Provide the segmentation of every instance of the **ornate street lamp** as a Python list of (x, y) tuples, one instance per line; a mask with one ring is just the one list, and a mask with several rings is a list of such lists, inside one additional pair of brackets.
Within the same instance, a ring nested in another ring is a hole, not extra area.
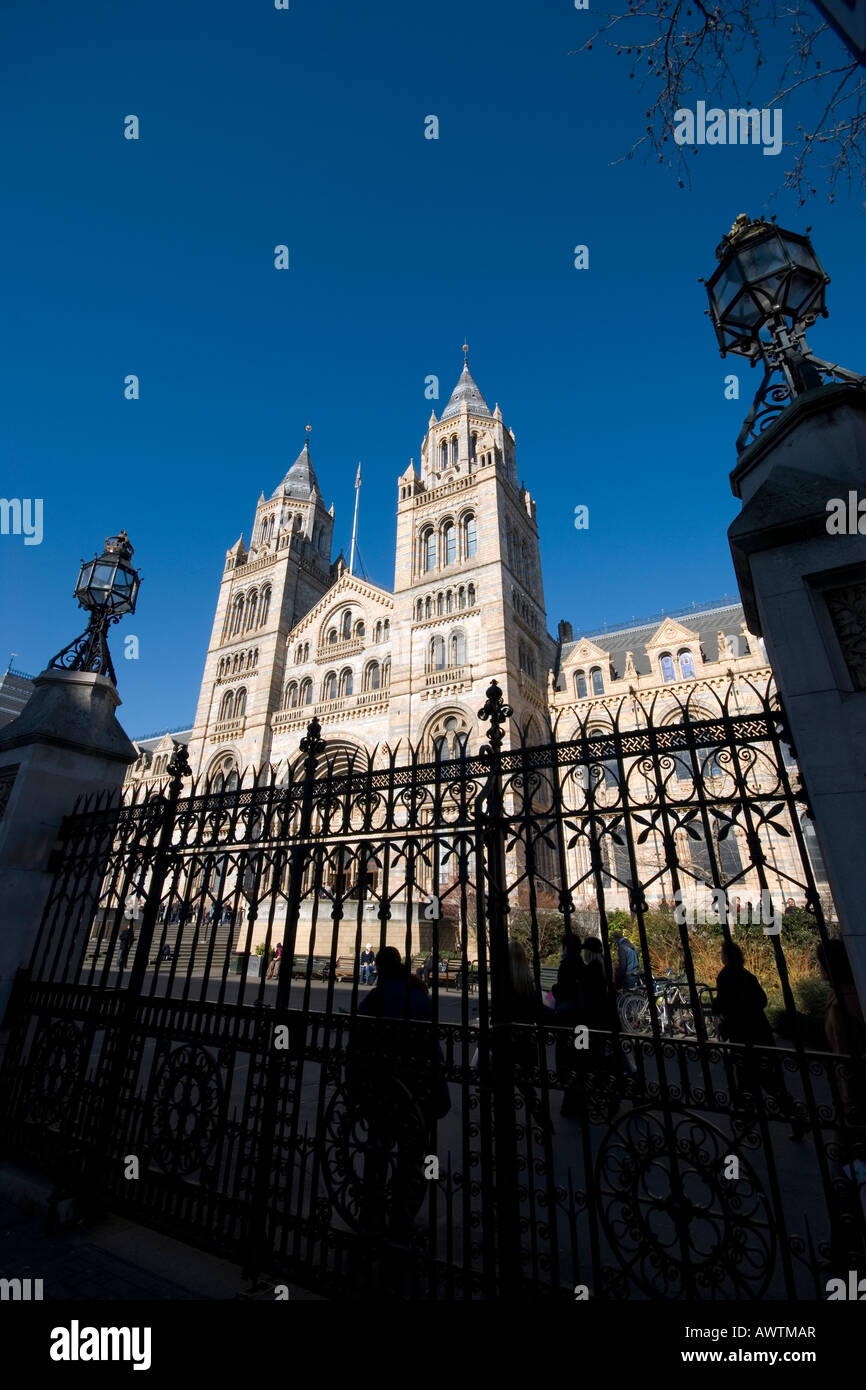
[(785, 230), (763, 220), (752, 221), (741, 213), (716, 250), (719, 267), (705, 284), (721, 356), (733, 353), (749, 358), (752, 365), (763, 360), (765, 374), (736, 444), (740, 452), (778, 417), (797, 395), (829, 383), (862, 386), (865, 378), (814, 356), (805, 341), (805, 331), (820, 317), (826, 317), (825, 288), (830, 278), (820, 265), (808, 236)]
[(88, 627), (85, 632), (51, 659), (48, 667), (70, 670), (87, 671), (108, 676), (115, 685), (116, 678), (107, 643), (107, 629), (126, 614), (134, 612), (140, 583), (139, 573), (130, 563), (134, 550), (124, 530), (117, 535), (106, 538), (103, 554), (82, 564), (74, 592), (80, 606), (90, 612)]

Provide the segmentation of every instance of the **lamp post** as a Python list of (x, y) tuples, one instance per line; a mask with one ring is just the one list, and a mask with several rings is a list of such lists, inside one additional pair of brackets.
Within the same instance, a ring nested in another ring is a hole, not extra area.
[(830, 279), (819, 262), (808, 235), (784, 230), (771, 221), (751, 220), (741, 213), (716, 250), (719, 267), (705, 284), (709, 299), (709, 312), (718, 338), (721, 357), (731, 353), (747, 357), (753, 366), (760, 361), (764, 366), (764, 376), (736, 443), (740, 453), (799, 395), (831, 382), (859, 387), (864, 378), (815, 356), (805, 342), (805, 331), (820, 317), (826, 317), (825, 288)]
[(74, 592), (80, 606), (90, 613), (87, 630), (52, 658), (47, 667), (75, 671), (85, 671), (107, 676), (116, 686), (116, 677), (107, 642), (108, 628), (123, 616), (135, 611), (140, 581), (139, 573), (130, 563), (134, 550), (125, 531), (121, 531), (118, 535), (107, 537), (102, 555), (82, 563)]

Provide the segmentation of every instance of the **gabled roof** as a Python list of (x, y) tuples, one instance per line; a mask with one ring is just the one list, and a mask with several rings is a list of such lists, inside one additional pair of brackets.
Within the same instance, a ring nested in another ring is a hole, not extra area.
[(361, 578), (357, 575), (350, 575), (347, 569), (326, 592), (322, 597), (296, 624), (289, 635), (290, 639), (307, 627), (317, 627), (323, 616), (332, 605), (348, 597), (354, 597), (356, 601), (368, 600), (380, 603), (393, 612), (394, 597), (392, 592)]
[[(734, 657), (748, 656), (748, 648), (740, 627), (745, 620), (742, 604), (732, 603), (728, 606), (715, 606), (687, 613), (687, 623), (673, 622), (664, 614), (649, 622), (641, 622), (604, 633), (593, 631), (591, 640), (593, 645), (607, 653), (617, 679), (624, 675), (626, 651), (632, 651), (637, 675), (650, 674), (651, 664), (645, 649), (647, 645), (653, 646), (661, 627), (671, 621), (671, 630), (683, 628), (688, 632), (697, 634), (708, 662), (719, 661), (717, 633), (721, 631), (729, 638)], [(559, 670), (572, 661), (575, 650), (583, 639), (578, 635), (574, 640), (562, 644)], [(684, 640), (683, 645), (694, 643), (694, 637)]]

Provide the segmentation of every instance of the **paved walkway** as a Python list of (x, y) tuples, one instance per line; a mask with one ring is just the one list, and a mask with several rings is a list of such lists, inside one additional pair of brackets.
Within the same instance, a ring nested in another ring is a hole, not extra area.
[[(237, 1266), (117, 1216), (110, 1216), (90, 1228), (67, 1227), (55, 1236), (47, 1236), (45, 1226), (49, 1186), (10, 1164), (0, 1163), (0, 1279), (43, 1280), (43, 1301), (90, 1301), (135, 1302), (243, 1300), (272, 1301), (275, 1295), (268, 1285), (252, 1291)], [(317, 1296), (289, 1285), (291, 1300), (312, 1300)]]
[(169, 1280), (152, 1274), (105, 1250), (79, 1234), (65, 1234), (52, 1238), (46, 1237), (44, 1218), (20, 1208), (9, 1200), (0, 1198), (0, 1277), (8, 1279), (42, 1279), (44, 1301), (73, 1300), (159, 1301), (194, 1300), (199, 1295)]

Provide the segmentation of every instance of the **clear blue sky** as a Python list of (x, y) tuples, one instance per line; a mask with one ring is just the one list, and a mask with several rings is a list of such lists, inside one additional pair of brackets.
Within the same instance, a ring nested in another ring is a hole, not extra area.
[[(433, 7), (389, 0), (293, 0), (287, 13), (265, 0), (149, 0), (137, 6), (87, 0), (72, 5), (6, 0), (2, 21), (4, 158), (2, 403), (4, 496), (44, 498), (44, 543), (0, 536), (1, 661), (34, 673), (84, 626), (71, 594), (79, 562), (121, 526), (129, 531), (143, 575), (138, 613), (114, 631), (122, 721), (132, 736), (185, 723), (193, 714), (225, 551), (250, 524), (259, 491), (272, 492), (313, 424), (312, 454), (327, 504), (336, 503), (338, 543), (348, 549), (356, 462), (364, 460), (360, 547), (373, 580), (392, 585), (396, 478), (419, 449), (432, 403), (424, 398), (424, 377), (439, 374), (443, 405), (459, 373), (465, 337), (476, 382), (517, 434), (519, 470), (537, 501), (550, 629), (565, 615), (582, 628), (736, 592), (725, 532), (738, 507), (727, 485), (736, 437), (758, 379), (745, 365), (719, 358), (698, 277), (712, 273), (715, 246), (738, 212), (769, 212), (812, 235), (830, 275), (830, 320), (811, 331), (814, 350), (854, 368), (866, 368), (862, 339), (863, 213), (858, 199), (797, 209), (792, 196), (773, 197), (787, 161), (751, 148), (706, 148), (694, 163), (694, 188), (681, 192), (672, 173), (640, 158), (613, 165), (643, 126), (645, 101), (613, 54), (572, 55), (593, 19), (566, 0), (443, 0)], [(740, 371), (741, 400), (723, 400), (725, 372)], [(140, 637), (140, 660), (122, 660), (124, 633)], [(590, 270), (573, 269), (574, 244), (589, 244)], [(290, 246), (291, 270), (273, 269), (275, 244)], [(575, 504), (590, 506), (590, 531), (574, 531)], [(124, 401), (123, 378), (140, 376), (141, 400)], [(125, 115), (140, 117), (140, 141), (123, 139)], [(424, 139), (426, 115), (440, 117), (440, 140)], [(785, 121), (810, 120), (805, 103)]]

